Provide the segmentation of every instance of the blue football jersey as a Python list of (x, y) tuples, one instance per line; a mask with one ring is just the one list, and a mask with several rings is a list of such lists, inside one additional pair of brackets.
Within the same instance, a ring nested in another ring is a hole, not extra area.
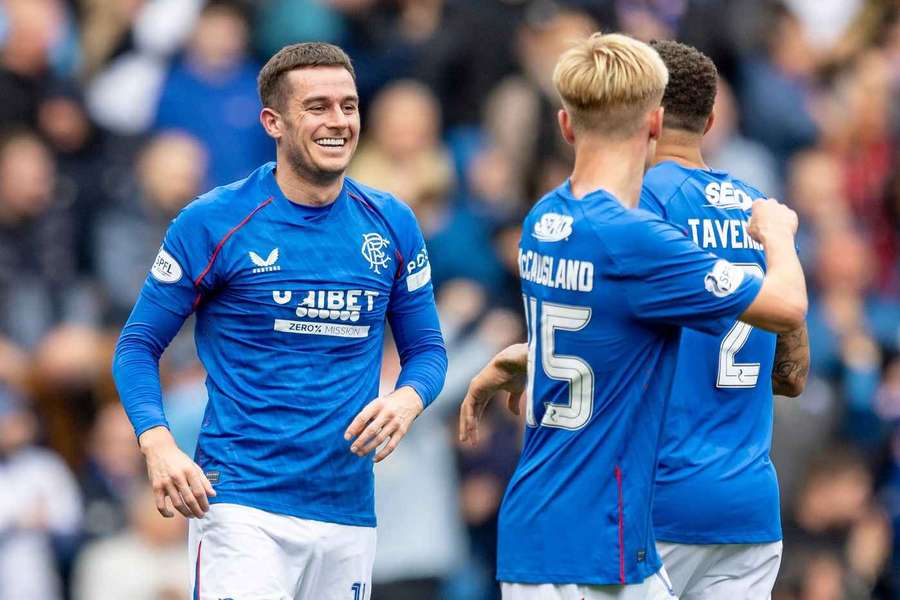
[[(658, 540), (694, 544), (772, 542), (781, 539), (779, 492), (775, 470), (769, 456), (773, 423), (773, 400), (771, 377), (777, 336), (740, 322), (733, 322), (722, 335), (711, 335), (697, 331), (685, 331), (682, 336), (657, 474), (653, 522)], [(747, 223), (752, 202), (766, 195), (721, 171), (686, 168), (668, 160), (649, 170), (644, 179), (641, 206), (684, 230), (702, 248), (752, 272), (763, 275), (766, 266), (762, 246), (749, 236)]]
[(728, 328), (755, 298), (762, 280), (695, 246), (683, 233), (647, 211), (627, 209), (602, 189), (575, 200), (567, 181), (536, 204), (525, 219), (519, 253), (519, 267), (529, 329), (528, 401), (523, 451), (503, 500), (499, 520), (498, 579), (509, 582), (538, 583), (620, 584), (641, 582), (660, 567), (650, 518), (659, 441), (676, 360), (681, 326), (693, 327), (718, 335)]
[[(274, 178), (274, 163), (268, 163), (240, 182), (213, 190), (188, 205), (171, 224), (140, 299), (183, 317), (196, 310), (195, 340), (198, 354), (206, 369), (209, 398), (195, 457), (218, 493), (211, 501), (243, 504), (273, 512), (337, 523), (374, 526), (373, 458), (353, 455), (342, 435), (356, 414), (378, 394), (385, 321), (390, 322), (402, 353), (413, 344), (409, 336), (424, 336), (424, 330), (407, 331), (410, 315), (424, 314), (440, 344), (427, 251), (411, 209), (391, 196), (346, 179), (338, 199), (321, 208), (298, 205), (285, 198)], [(412, 385), (427, 403), (433, 394), (421, 389), (425, 382), (402, 380), (397, 385)]]

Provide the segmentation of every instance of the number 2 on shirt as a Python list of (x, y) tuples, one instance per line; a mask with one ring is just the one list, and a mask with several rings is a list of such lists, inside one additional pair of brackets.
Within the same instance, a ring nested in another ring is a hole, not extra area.
[[(748, 340), (753, 327), (738, 320), (724, 337), (720, 345), (716, 388), (752, 388), (756, 386), (759, 377), (760, 363), (737, 363), (735, 357)], [(757, 263), (733, 263), (749, 273), (764, 277), (763, 269)]]

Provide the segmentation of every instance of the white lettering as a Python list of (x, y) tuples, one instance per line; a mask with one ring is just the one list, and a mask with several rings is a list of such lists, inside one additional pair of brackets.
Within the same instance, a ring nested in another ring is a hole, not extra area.
[(720, 187), (718, 182), (711, 182), (706, 186), (705, 190), (705, 194), (707, 199), (710, 204), (715, 204), (718, 202), (720, 191)]
[(594, 265), (588, 261), (561, 258), (557, 260), (551, 256), (544, 256), (530, 250), (524, 251), (520, 250), (518, 260), (520, 277), (524, 280), (548, 287), (574, 291), (590, 292), (593, 288), (593, 281)]
[(742, 242), (739, 238), (739, 234), (740, 230), (739, 226), (739, 222), (735, 220), (729, 220), (729, 225), (731, 236), (731, 248), (743, 248), (744, 246)]
[(705, 248), (716, 248), (716, 245), (714, 229), (712, 222), (708, 219), (703, 219), (703, 242), (702, 246)]
[(700, 245), (700, 241), (698, 231), (698, 227), (700, 223), (700, 219), (692, 218), (688, 220), (688, 225), (691, 227), (692, 237), (695, 244)]
[(367, 310), (371, 312), (374, 308), (374, 300), (380, 293), (376, 291), (372, 291), (366, 290), (363, 293), (366, 298), (367, 302)]
[(290, 302), (292, 298), (292, 291), (281, 291), (273, 290), (272, 295), (275, 302), (280, 305), (286, 304)]
[(338, 310), (344, 307), (344, 292), (340, 290), (327, 290), (327, 308), (334, 310), (336, 309)]
[(369, 332), (369, 325), (348, 325), (308, 321), (296, 321), (280, 319), (275, 319), (273, 328), (275, 331), (299, 334), (351, 338), (363, 338), (368, 336)]

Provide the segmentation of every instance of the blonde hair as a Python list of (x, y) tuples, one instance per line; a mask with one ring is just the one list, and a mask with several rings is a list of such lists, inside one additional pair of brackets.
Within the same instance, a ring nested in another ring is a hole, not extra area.
[(645, 115), (660, 105), (668, 80), (668, 72), (660, 56), (649, 45), (622, 34), (602, 34), (598, 32), (573, 46), (560, 57), (553, 74), (553, 82), (575, 129), (589, 130), (606, 135), (625, 137), (632, 135), (639, 129)]

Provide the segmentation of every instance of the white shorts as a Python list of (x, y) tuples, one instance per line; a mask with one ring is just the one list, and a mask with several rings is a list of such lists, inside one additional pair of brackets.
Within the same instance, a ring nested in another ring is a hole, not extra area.
[(743, 600), (769, 600), (779, 570), (782, 553), (782, 541), (762, 544), (740, 544), (698, 545), (657, 542), (657, 549), (670, 575), (676, 594), (683, 600), (709, 600), (727, 598), (739, 598)]
[(501, 582), (502, 600), (678, 600), (672, 589), (665, 568), (661, 568), (658, 572), (648, 577), (640, 584), (618, 585), (541, 584), (525, 584)]
[(376, 542), (376, 528), (335, 524), (282, 515), (236, 504), (218, 503), (212, 505), (203, 519), (190, 519), (189, 546), (193, 600), (217, 600), (234, 598), (240, 600), (369, 600), (371, 596), (371, 578)]

